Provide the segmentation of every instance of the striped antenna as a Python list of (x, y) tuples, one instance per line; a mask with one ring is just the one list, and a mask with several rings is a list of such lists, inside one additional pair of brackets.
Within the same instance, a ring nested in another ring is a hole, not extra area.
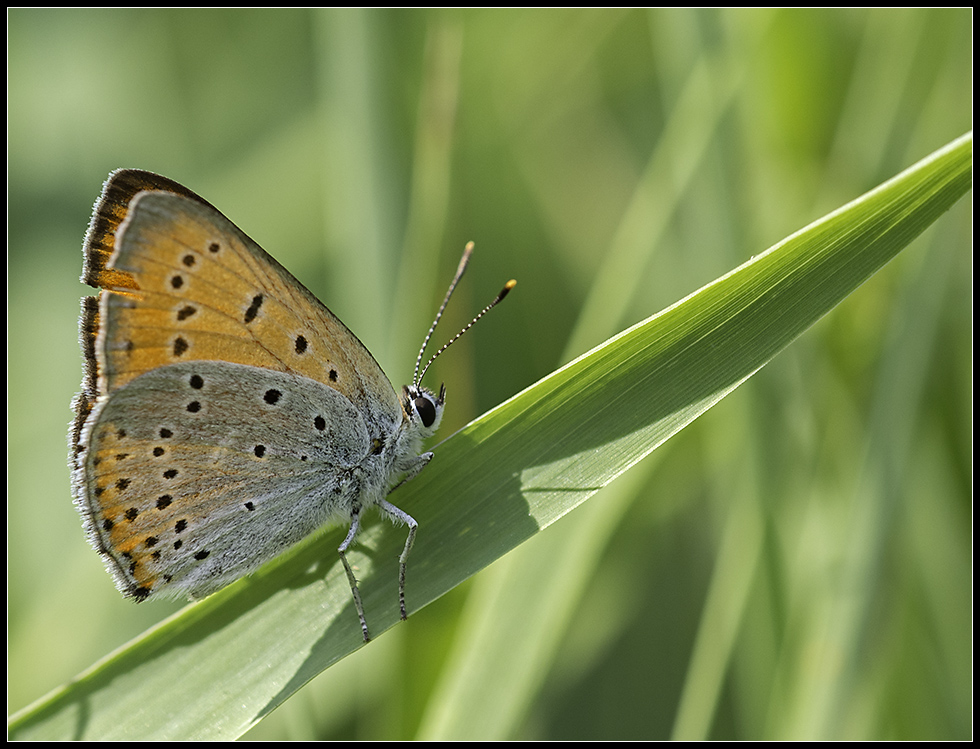
[(467, 267), (474, 249), (474, 244), (471, 240), (466, 245), (457, 270), (444, 299), (424, 340), (417, 359), (413, 383), (415, 387), (419, 387), (422, 379), (432, 362), (464, 334), (482, 317), (494, 307), (499, 304), (516, 284), (516, 280), (509, 280), (494, 300), (476, 315), (465, 327), (438, 350), (428, 361), (423, 368), (419, 371), (424, 352), (445, 309), (457, 285), (461, 279)]

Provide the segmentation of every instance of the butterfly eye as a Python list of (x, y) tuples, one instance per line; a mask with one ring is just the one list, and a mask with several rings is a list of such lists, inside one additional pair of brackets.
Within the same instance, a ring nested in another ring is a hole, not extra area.
[(436, 409), (431, 399), (424, 396), (421, 396), (414, 399), (414, 404), (415, 410), (418, 414), (424, 426), (427, 428), (432, 426), (436, 419)]

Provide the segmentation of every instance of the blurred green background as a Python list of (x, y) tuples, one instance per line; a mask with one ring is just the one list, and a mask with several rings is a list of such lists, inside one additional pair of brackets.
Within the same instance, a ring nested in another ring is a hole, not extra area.
[[(85, 539), (70, 497), (66, 431), (82, 369), (76, 341), (82, 237), (103, 180), (114, 167), (140, 167), (173, 177), (211, 201), (325, 301), (374, 353), (396, 386), (409, 379), (418, 346), (466, 241), (475, 240), (478, 253), (434, 343), (440, 344), (514, 276), (516, 293), (434, 366), (428, 383), (446, 382), (450, 397), (442, 437), (617, 331), (660, 310), (972, 128), (972, 8), (958, 10), (620, 11), (8, 10), (8, 713), (23, 708), (180, 607), (122, 600)], [(480, 575), (320, 676), (250, 733), (247, 738), (385, 739), (460, 735), (455, 726), (471, 726), (469, 737), (558, 739), (755, 738), (968, 739), (972, 733), (972, 193), (856, 294), (734, 394), (606, 491)], [(528, 674), (513, 675), (507, 711), (463, 714), (448, 697), (494, 615), (495, 585), (562, 590), (562, 615), (550, 621)], [(532, 553), (550, 542), (571, 550), (568, 580), (536, 580)], [(566, 532), (574, 523), (609, 525), (586, 539)]]

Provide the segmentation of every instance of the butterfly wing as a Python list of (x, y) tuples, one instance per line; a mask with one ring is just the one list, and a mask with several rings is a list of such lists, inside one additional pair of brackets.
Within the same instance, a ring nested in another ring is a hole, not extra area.
[(101, 288), (98, 307), (90, 300), (83, 305), (82, 342), (88, 370), (83, 389), (89, 400), (112, 392), (137, 376), (160, 366), (191, 360), (219, 360), (302, 374), (341, 392), (364, 413), (401, 414), (401, 405), (387, 377), (364, 345), (313, 294), (214, 207), (179, 184), (147, 172), (125, 169), (109, 176), (86, 239), (83, 281)]
[(121, 591), (142, 600), (158, 592), (203, 597), (251, 571), (331, 520), (349, 520), (354, 503), (363, 501), (365, 472), (360, 466), (371, 447), (365, 424), (350, 402), (337, 391), (308, 378), (247, 365), (202, 361), (168, 365), (144, 374), (96, 405), (82, 435), (87, 445), (79, 490), (91, 540), (101, 552)]
[[(150, 173), (127, 170), (109, 176), (86, 237), (83, 281), (103, 288), (98, 297), (84, 299), (80, 338), (87, 365), (72, 432), (75, 496), (91, 537), (124, 592), (142, 599), (166, 583), (198, 597), (247, 572), (334, 515), (344, 515), (364, 488), (348, 469), (397, 430), (405, 417), (393, 387), (366, 348), (316, 297), (210, 204), (174, 182)], [(264, 529), (259, 539), (229, 513), (259, 511), (274, 512), (275, 521), (251, 526)], [(285, 394), (278, 404), (262, 401), (273, 393)], [(383, 496), (386, 487), (372, 487), (371, 495)], [(190, 525), (200, 520), (196, 536)]]

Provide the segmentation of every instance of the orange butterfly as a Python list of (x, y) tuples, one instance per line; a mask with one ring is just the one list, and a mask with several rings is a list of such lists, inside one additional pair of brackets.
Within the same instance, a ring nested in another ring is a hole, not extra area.
[[(208, 202), (170, 179), (144, 171), (120, 170), (109, 175), (85, 239), (83, 281), (102, 290), (97, 297), (83, 298), (80, 337), (86, 367), (71, 435), (74, 497), (89, 537), (123, 593), (139, 601), (158, 596), (204, 597), (242, 577), (326, 523), (349, 522), (349, 531), (339, 550), (350, 584), (365, 642), (370, 638), (357, 584), (345, 554), (357, 537), (363, 511), (372, 505), (394, 522), (410, 529), (399, 562), (399, 600), (402, 619), (406, 618), (404, 570), (418, 528), (415, 519), (385, 499), (390, 490), (418, 474), (432, 458), (420, 445), (438, 429), (445, 401), (445, 385), (437, 395), (419, 384), (428, 366), (418, 372), (425, 347), (472, 254), (470, 242), (417, 359), (414, 381), (398, 395), (369, 351), (313, 294)], [(510, 281), (490, 305), (437, 353), (436, 357), (507, 294), (516, 282)]]

